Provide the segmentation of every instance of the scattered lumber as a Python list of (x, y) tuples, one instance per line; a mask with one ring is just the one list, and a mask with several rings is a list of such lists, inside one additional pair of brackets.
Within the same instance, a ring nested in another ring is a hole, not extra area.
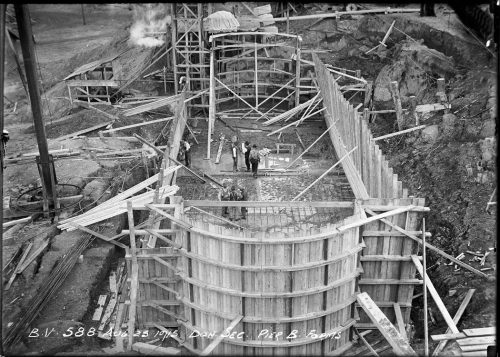
[(169, 121), (173, 119), (173, 117), (166, 117), (168, 118), (163, 118), (149, 121), (130, 125), (122, 127), (110, 129), (102, 131), (103, 135), (105, 133), (109, 133), (113, 132), (120, 131), (132, 128), (148, 125), (162, 122)]
[(357, 295), (357, 301), (369, 317), (392, 347), (395, 354), (399, 355), (418, 356), (413, 349), (412, 349), (407, 340), (405, 340), (394, 326), (378, 307), (366, 292)]
[(34, 260), (36, 258), (43, 252), (48, 245), (49, 243), (49, 239), (46, 239), (36, 251), (28, 258), (26, 260), (19, 268), (19, 273), (22, 273)]
[(319, 101), (321, 99), (314, 99), (317, 97), (315, 97), (297, 106), (292, 109), (285, 112), (279, 115), (264, 122), (263, 125), (266, 126), (270, 125), (282, 120), (288, 120), (298, 113), (302, 110), (306, 108), (310, 105), (315, 101)]
[(78, 100), (74, 100), (72, 101), (78, 105), (78, 106), (96, 111), (102, 114), (110, 119), (114, 121), (120, 120), (120, 118), (114, 115), (110, 114), (91, 105), (87, 102), (82, 101)]
[(140, 342), (133, 343), (132, 348), (135, 351), (145, 355), (179, 355), (181, 354), (181, 350), (177, 348), (171, 347), (166, 347), (156, 346), (146, 343), (141, 342)]
[(64, 135), (60, 137), (54, 139), (52, 140), (59, 141), (72, 138), (83, 134), (87, 134), (88, 133), (107, 126), (111, 124), (115, 121), (109, 121), (107, 122), (95, 125), (91, 127), (84, 129), (78, 131), (70, 134)]
[(9, 290), (11, 285), (15, 279), (16, 277), (21, 271), (20, 267), (22, 266), (28, 254), (32, 247), (33, 243), (31, 241), (28, 246), (26, 248), (14, 271), (5, 288), (5, 290)]
[(174, 103), (177, 102), (181, 95), (177, 94), (179, 95), (175, 95), (167, 97), (148, 103), (139, 106), (128, 110), (125, 110), (123, 113), (124, 116), (130, 116), (143, 113), (149, 111), (163, 107)]
[(100, 295), (98, 301), (98, 306), (94, 312), (92, 319), (94, 321), (99, 321), (101, 318), (102, 313), (104, 308), (107, 297), (107, 295)]
[(18, 224), (28, 223), (31, 222), (32, 218), (32, 216), (28, 216), (20, 219), (10, 221), (3, 223), (3, 228), (7, 228)]
[[(489, 277), (488, 275), (482, 272), (459, 260), (450, 255), (428, 243), (426, 243), (426, 248), (430, 249), (448, 259), (470, 271), (484, 278), (488, 279)], [(382, 222), (407, 236), (422, 245), (422, 240), (404, 229), (400, 227), (385, 219), (381, 219)], [(376, 213), (369, 209), (365, 207), (365, 211), (371, 215), (376, 215)]]

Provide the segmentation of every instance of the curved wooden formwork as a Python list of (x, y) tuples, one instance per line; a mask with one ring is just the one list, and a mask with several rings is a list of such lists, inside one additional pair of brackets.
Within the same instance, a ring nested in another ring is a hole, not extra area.
[(183, 295), (180, 299), (184, 306), (185, 321), (180, 322), (183, 327), (185, 346), (195, 351), (203, 351), (234, 321), (233, 338), (225, 337), (212, 352), (216, 354), (244, 355), (277, 354), (325, 354), (341, 347), (350, 340), (350, 328), (354, 323), (355, 281), (360, 272), (358, 255), (363, 246), (359, 243), (359, 226), (340, 232), (335, 228), (360, 220), (358, 213), (335, 224), (324, 224), (320, 227), (296, 229), (293, 233), (256, 231), (252, 232), (229, 228), (208, 220), (202, 220), (196, 215), (184, 218), (194, 226), (182, 237), (183, 259), (180, 276), (183, 283)]

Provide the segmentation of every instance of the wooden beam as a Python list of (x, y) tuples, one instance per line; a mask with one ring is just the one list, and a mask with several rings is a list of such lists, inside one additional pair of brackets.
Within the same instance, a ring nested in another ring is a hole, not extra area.
[(295, 128), (295, 132), (301, 146), (304, 151), (306, 148), (301, 138), (297, 129), (298, 128)]
[(394, 307), (396, 319), (398, 326), (399, 331), (403, 338), (408, 341), (408, 336), (407, 338), (406, 330), (405, 326), (404, 321), (399, 303), (394, 303)]
[(53, 139), (54, 141), (58, 141), (67, 139), (75, 137), (84, 134), (94, 131), (103, 127), (105, 127), (111, 124), (115, 121), (109, 121), (104, 123), (98, 124), (88, 128), (80, 130), (70, 134), (64, 135), (60, 137)]
[[(470, 336), (478, 336), (491, 335), (495, 335), (496, 333), (496, 327), (486, 327), (484, 328), (479, 328), (465, 329), (464, 328), (463, 333), (469, 337)], [(474, 289), (470, 289), (461, 306), (465, 304), (466, 306), (468, 302), (467, 298), (470, 292), (470, 296), (472, 296), (472, 293), (476, 290)], [(457, 313), (457, 315), (460, 311), (460, 308)]]
[(210, 354), (222, 341), (224, 338), (224, 332), (226, 335), (230, 333), (233, 328), (243, 319), (243, 315), (240, 315), (235, 318), (225, 330), (218, 333), (216, 338), (202, 351), (201, 356), (206, 356)]
[[(476, 290), (477, 289), (469, 289), (465, 297), (455, 315), (453, 319), (453, 320), (457, 325), (473, 295)], [(434, 351), (433, 350), (432, 356), (438, 356), (438, 355), (444, 348), (446, 346), (447, 340), (442, 340), (438, 345)], [(445, 334), (449, 334), (453, 332), (448, 327), (445, 333)]]
[(102, 131), (103, 135), (105, 133), (109, 133), (113, 132), (120, 131), (132, 128), (148, 125), (162, 122), (169, 121), (173, 119), (173, 117), (166, 117), (168, 118), (163, 118), (149, 121), (140, 123), (138, 123), (122, 127), (116, 128), (111, 129)]
[(377, 306), (366, 292), (357, 295), (357, 301), (369, 317), (389, 343), (393, 349), (394, 353), (398, 355), (413, 356), (418, 356), (415, 352), (394, 326)]
[(69, 87), (94, 86), (98, 86), (115, 87), (119, 87), (119, 83), (115, 81), (111, 80), (67, 80), (65, 84)]
[(197, 200), (184, 200), (184, 206), (187, 207), (191, 206), (204, 207), (244, 207), (250, 208), (263, 207), (286, 207), (290, 208), (299, 207), (332, 208), (354, 208), (354, 202), (347, 202), (309, 201), (311, 202), (305, 201), (223, 201)]
[(428, 125), (422, 125), (415, 127), (399, 131), (394, 133), (388, 134), (374, 138), (373, 137), (373, 141), (375, 141), (392, 137), (403, 134), (418, 130), (425, 128)]
[(440, 297), (432, 282), (428, 277), (426, 272), (424, 272), (423, 267), (420, 261), (416, 255), (411, 255), (412, 259), (417, 270), (423, 278), (425, 273), (426, 284), (429, 292), (433, 298), (436, 304), (448, 326), (453, 333), (459, 333), (458, 329), (455, 322), (454, 322), (445, 306)]
[(32, 218), (32, 216), (28, 216), (23, 218), (11, 221), (10, 221), (3, 223), (3, 228), (9, 228), (7, 227), (13, 226), (18, 224), (27, 223), (31, 222)]
[(158, 208), (157, 208), (150, 204), (145, 204), (145, 206), (165, 217), (172, 221), (173, 223), (177, 224), (183, 228), (188, 230), (192, 228), (192, 225), (189, 224), (173, 216)]
[(191, 208), (196, 210), (209, 216), (223, 221), (227, 223), (240, 229), (244, 229), (245, 228), (228, 220), (222, 217), (211, 214), (211, 213), (197, 207), (193, 206), (189, 206), (188, 208)]
[(128, 247), (123, 244), (101, 234), (81, 225), (71, 221), (67, 222), (67, 223), (83, 231), (101, 239), (107, 242), (115, 245), (123, 249), (125, 249)]
[[(339, 17), (343, 15), (357, 15), (379, 13), (385, 13), (383, 14), (392, 13), (405, 13), (420, 12), (420, 9), (414, 8), (410, 8), (406, 9), (400, 8), (392, 9), (388, 7), (386, 8), (382, 8), (366, 10), (346, 11), (339, 11), (320, 14), (297, 16), (288, 17), (288, 21), (299, 20), (308, 20), (313, 19), (328, 18)], [(287, 21), (287, 17), (280, 17), (272, 19), (277, 22)]]
[(25, 249), (19, 261), (6, 286), (3, 290), (9, 290), (12, 284), (16, 277), (22, 270), (21, 271), (21, 266), (22, 266), (33, 245), (31, 241), (28, 246)]
[(410, 206), (403, 207), (396, 209), (377, 215), (348, 224), (337, 228), (340, 231), (342, 231), (363, 225), (364, 225), (373, 221), (392, 216), (406, 212), (411, 211), (414, 206), (410, 205)]
[[(457, 259), (428, 243), (426, 243), (426, 247), (431, 250), (452, 261), (456, 264), (461, 266), (470, 271), (484, 278), (489, 279), (490, 277), (486, 274)], [(388, 225), (412, 239), (422, 245), (422, 240), (404, 229), (400, 227), (385, 219), (380, 220), (387, 225)], [(372, 215), (377, 215), (369, 209), (365, 208), (366, 212)]]

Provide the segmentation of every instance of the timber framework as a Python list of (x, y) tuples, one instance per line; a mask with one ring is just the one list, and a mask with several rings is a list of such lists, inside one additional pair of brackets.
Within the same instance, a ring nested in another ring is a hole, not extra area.
[[(61, 221), (59, 227), (63, 229), (81, 229), (125, 249), (128, 301), (119, 312), (117, 326), (128, 328), (128, 348), (148, 349), (133, 339), (135, 329), (154, 328), (164, 332), (178, 330), (177, 342), (194, 354), (206, 355), (211, 353), (234, 355), (288, 354), (338, 355), (349, 350), (357, 339), (364, 339), (362, 330), (379, 330), (397, 355), (415, 355), (407, 334), (415, 286), (425, 284), (453, 334), (460, 333), (422, 266), (422, 245), (483, 278), (485, 274), (424, 241), (430, 234), (422, 223), (422, 215), (429, 211), (424, 198), (411, 196), (381, 151), (368, 126), (371, 113), (367, 108), (362, 113), (345, 99), (346, 93), (361, 93), (369, 105), (371, 86), (360, 73), (327, 65), (312, 51), (303, 51), (301, 37), (272, 31), (208, 32), (202, 24), (212, 5), (173, 3), (171, 31), (167, 35), (170, 45), (160, 56), (168, 56), (176, 95), (146, 102), (125, 112), (125, 116), (142, 113), (170, 104), (175, 107), (174, 116), (169, 118), (168, 145), (161, 149), (136, 136), (163, 158), (160, 172), (81, 216)], [(293, 174), (290, 165), (311, 148), (302, 147), (302, 155), (292, 155), (297, 145), (280, 141), (283, 131), (294, 129), (300, 142), (299, 127), (311, 121), (322, 121), (328, 129), (320, 135), (329, 137), (337, 159), (313, 184), (335, 170), (345, 176), (353, 198), (341, 200), (305, 200), (308, 187), (291, 200), (259, 200), (239, 202), (221, 202), (210, 199), (188, 199), (179, 194), (181, 186), (180, 172), (219, 189), (222, 174), (208, 174), (194, 167), (186, 167), (177, 160), (181, 140), (186, 130), (204, 148), (203, 155), (207, 167), (214, 167), (219, 162), (222, 149), (214, 150), (215, 126), (217, 122), (235, 118), (248, 123), (244, 130), (258, 132), (276, 140), (276, 156), (285, 148), (291, 155), (283, 174)], [(108, 59), (82, 67), (66, 78), (71, 99), (76, 95), (110, 102), (110, 87), (120, 87), (113, 79)], [(94, 223), (124, 213), (128, 216), (128, 229), (113, 237), (106, 237), (86, 227)], [(248, 209), (248, 217), (245, 224), (226, 220), (219, 214), (224, 206)], [(139, 224), (134, 222), (135, 211), (147, 212), (148, 219)], [(205, 122), (200, 135), (190, 123)], [(98, 86), (100, 94), (92, 93), (92, 86)], [(102, 77), (94, 79), (96, 70)]]

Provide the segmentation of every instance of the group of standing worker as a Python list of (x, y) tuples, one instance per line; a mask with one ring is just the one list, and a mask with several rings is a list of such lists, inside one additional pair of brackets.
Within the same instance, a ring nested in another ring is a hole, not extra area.
[(258, 164), (259, 166), (260, 158), (256, 143), (252, 147), (249, 141), (245, 141), (245, 142), (241, 144), (241, 149), (238, 145), (236, 141), (232, 143), (231, 151), (233, 160), (233, 172), (238, 172), (238, 151), (240, 151), (244, 154), (246, 167), (248, 172), (252, 169), (253, 177), (257, 179)]
[[(232, 185), (230, 188), (227, 180), (222, 183), (223, 187), (219, 192), (219, 201), (248, 201), (248, 196), (246, 190), (242, 186)], [(236, 221), (247, 218), (247, 207), (222, 207), (222, 215), (224, 218), (228, 218), (232, 221)]]

